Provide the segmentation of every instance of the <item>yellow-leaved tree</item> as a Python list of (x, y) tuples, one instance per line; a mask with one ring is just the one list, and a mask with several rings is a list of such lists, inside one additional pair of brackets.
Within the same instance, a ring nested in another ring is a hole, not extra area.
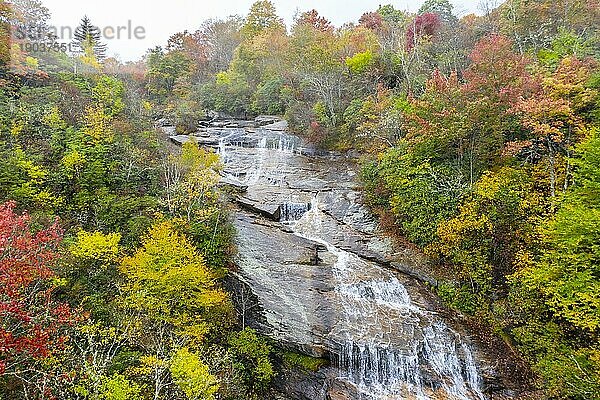
[(181, 154), (177, 156), (169, 155), (165, 161), (163, 167), (165, 190), (165, 202), (170, 214), (177, 217), (183, 217), (189, 222), (193, 220), (204, 220), (209, 218), (213, 213), (217, 212), (217, 204), (218, 196), (216, 188), (220, 178), (219, 172), (222, 166), (218, 155), (200, 148), (193, 142), (188, 142), (183, 145)]
[(177, 231), (171, 222), (160, 222), (153, 226), (134, 255), (124, 258), (121, 264), (121, 272), (125, 275), (126, 281), (122, 288), (124, 297), (122, 303), (126, 314), (134, 320), (136, 345), (144, 349), (146, 355), (140, 359), (141, 365), (136, 372), (148, 376), (154, 382), (155, 398), (159, 398), (171, 389), (173, 378), (171, 374), (172, 365), (176, 352), (183, 347), (194, 349), (200, 346), (211, 324), (206, 317), (211, 310), (227, 304), (227, 294), (218, 288), (213, 274), (207, 266), (204, 259), (186, 237)]
[(200, 357), (184, 347), (180, 349), (174, 354), (170, 367), (171, 374), (177, 386), (186, 396), (189, 400), (210, 400), (214, 399), (214, 394), (218, 391), (219, 387), (217, 380), (214, 376), (210, 374), (208, 366), (204, 364)]

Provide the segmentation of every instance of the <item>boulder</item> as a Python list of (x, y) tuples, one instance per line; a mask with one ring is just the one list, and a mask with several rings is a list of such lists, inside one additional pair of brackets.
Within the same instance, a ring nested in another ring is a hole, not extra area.
[(278, 122), (282, 120), (281, 118), (277, 116), (267, 115), (260, 115), (255, 118), (254, 122), (255, 122), (258, 127), (271, 124)]
[(238, 197), (236, 200), (237, 204), (246, 210), (263, 216), (273, 221), (279, 221), (280, 217), (280, 204), (263, 204), (252, 200), (245, 197)]
[(288, 129), (288, 123), (289, 122), (281, 120), (283, 121), (278, 121), (273, 123), (262, 126), (262, 129), (274, 131), (287, 131)]
[(170, 141), (180, 146), (195, 139), (188, 135), (175, 135), (169, 137)]

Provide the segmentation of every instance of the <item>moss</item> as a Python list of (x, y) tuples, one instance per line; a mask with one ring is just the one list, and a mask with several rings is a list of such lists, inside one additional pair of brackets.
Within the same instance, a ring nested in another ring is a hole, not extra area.
[(283, 353), (283, 362), (286, 368), (293, 369), (298, 369), (315, 372), (329, 363), (326, 359), (313, 357), (306, 355), (288, 351)]

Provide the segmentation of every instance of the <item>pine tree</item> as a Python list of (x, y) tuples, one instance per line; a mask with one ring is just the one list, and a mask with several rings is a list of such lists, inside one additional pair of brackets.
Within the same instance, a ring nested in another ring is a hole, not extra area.
[(98, 27), (93, 25), (88, 17), (85, 15), (80, 24), (75, 30), (73, 43), (76, 49), (80, 50), (83, 54), (92, 53), (98, 61), (106, 58), (106, 44), (101, 42), (101, 33)]

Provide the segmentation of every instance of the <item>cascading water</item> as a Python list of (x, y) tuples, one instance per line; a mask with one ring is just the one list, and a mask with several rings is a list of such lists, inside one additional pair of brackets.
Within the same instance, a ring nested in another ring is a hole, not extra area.
[(307, 203), (302, 203), (286, 202), (280, 206), (280, 222), (291, 222), (299, 220), (304, 214), (310, 210), (311, 204)]
[[(253, 157), (252, 165), (243, 165), (238, 171), (230, 171), (226, 174), (229, 179), (233, 179), (244, 185), (255, 185), (262, 179), (269, 181), (270, 184), (277, 186), (283, 184), (283, 172), (269, 166), (278, 165), (287, 154), (293, 153), (297, 145), (297, 139), (289, 135), (261, 129), (257, 131), (258, 138), (254, 146), (255, 152), (255, 157)], [(236, 155), (231, 150), (231, 148), (240, 148), (244, 147), (241, 142), (237, 142), (239, 129), (232, 129), (233, 132), (220, 136), (217, 151), (226, 167)]]
[[(480, 390), (481, 380), (470, 347), (436, 315), (415, 305), (406, 288), (393, 272), (333, 245), (330, 236), (338, 234), (325, 226), (326, 216), (320, 203), (325, 194), (315, 195), (309, 189), (291, 189), (289, 175), (293, 175), (295, 188), (309, 187), (322, 181), (320, 177), (302, 176), (303, 170), (291, 170), (291, 165), (300, 165), (303, 169), (308, 161), (290, 163), (291, 158), (300, 157), (295, 151), (298, 139), (288, 135), (259, 129), (249, 135), (253, 145), (251, 149), (232, 139), (237, 137), (235, 132), (221, 136), (217, 149), (223, 160), (228, 177), (248, 186), (246, 196), (265, 199), (279, 207), (279, 220), (291, 228), (297, 236), (318, 244), (334, 257), (335, 261), (330, 265), (333, 290), (327, 304), (331, 304), (332, 323), (326, 334), (338, 373), (337, 380), (352, 388), (354, 393), (351, 398), (366, 400), (431, 399), (486, 399)], [(260, 252), (249, 233), (244, 238), (248, 266), (256, 269), (265, 264), (265, 260), (253, 258)], [(335, 176), (326, 182), (339, 189), (339, 193), (330, 189), (327, 194), (330, 204), (335, 202), (336, 196), (357, 197), (356, 192), (351, 191)], [(353, 202), (346, 214), (337, 219), (349, 225), (358, 214)], [(260, 275), (258, 282), (264, 282), (266, 275)], [(286, 285), (283, 277), (276, 285)], [(314, 259), (319, 264), (319, 257), (317, 253)], [(328, 169), (328, 160), (323, 165)]]
[[(406, 289), (393, 274), (384, 270), (379, 270), (380, 277), (373, 279), (365, 279), (363, 269), (368, 263), (357, 256), (336, 248), (320, 237), (323, 216), (316, 196), (310, 209), (294, 226), (294, 231), (299, 235), (322, 244), (337, 257), (334, 267), (336, 282), (335, 291), (342, 307), (338, 322), (331, 334), (338, 345), (336, 363), (342, 373), (340, 378), (355, 386), (361, 398), (366, 400), (401, 399), (413, 397), (417, 399), (430, 399), (429, 393), (436, 393), (441, 389), (450, 399), (485, 399), (479, 388), (480, 380), (469, 346), (460, 342), (460, 336), (447, 327), (442, 321), (413, 305)], [(427, 387), (424, 370), (432, 374), (441, 387), (435, 387), (433, 383)], [(428, 321), (425, 328), (419, 328), (424, 321)], [(403, 341), (397, 341), (397, 337), (402, 337)]]

